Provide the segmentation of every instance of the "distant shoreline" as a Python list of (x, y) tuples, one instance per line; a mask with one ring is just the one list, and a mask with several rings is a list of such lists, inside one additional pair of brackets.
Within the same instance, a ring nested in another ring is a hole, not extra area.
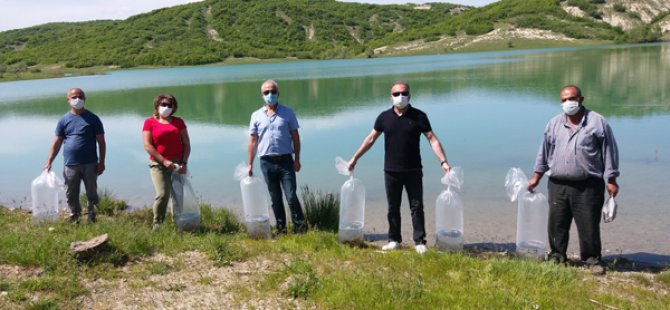
[[(0, 83), (6, 82), (28, 80), (85, 76), (98, 75), (104, 75), (110, 72), (124, 70), (131, 70), (196, 67), (219, 66), (252, 64), (317, 61), (321, 59), (276, 58), (264, 59), (249, 57), (235, 58), (231, 57), (222, 62), (191, 66), (139, 66), (122, 68), (118, 66), (96, 66), (84, 68), (68, 68), (61, 64), (36, 65), (29, 67), (24, 72), (0, 74)], [(522, 39), (510, 40), (500, 39), (483, 42), (456, 50), (445, 51), (444, 49), (429, 49), (418, 51), (404, 50), (378, 54), (371, 58), (380, 58), (427, 55), (471, 53), (491, 51), (524, 50), (546, 48), (575, 47), (586, 46), (598, 46), (612, 44), (614, 42), (606, 41), (582, 40), (567, 41), (551, 39)], [(345, 58), (322, 59), (325, 60), (348, 59), (365, 59), (363, 57)], [(509, 47), (510, 42), (517, 42), (513, 47)]]

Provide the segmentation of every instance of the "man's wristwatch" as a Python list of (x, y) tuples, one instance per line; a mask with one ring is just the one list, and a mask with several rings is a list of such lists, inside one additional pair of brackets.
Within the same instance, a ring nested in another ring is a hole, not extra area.
[(444, 162), (443, 160), (440, 164), (440, 166), (442, 166), (447, 163), (446, 159)]

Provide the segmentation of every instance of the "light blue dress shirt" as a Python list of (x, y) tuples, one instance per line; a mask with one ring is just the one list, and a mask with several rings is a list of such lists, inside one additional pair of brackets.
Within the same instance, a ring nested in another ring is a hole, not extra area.
[(249, 129), (251, 135), (257, 134), (259, 138), (257, 153), (258, 156), (272, 155), (271, 156), (290, 154), (294, 153), (291, 132), (298, 129), (299, 125), (297, 119), (293, 110), (288, 107), (278, 103), (276, 113), (271, 117), (267, 117), (267, 107), (264, 106), (253, 113), (252, 112)]

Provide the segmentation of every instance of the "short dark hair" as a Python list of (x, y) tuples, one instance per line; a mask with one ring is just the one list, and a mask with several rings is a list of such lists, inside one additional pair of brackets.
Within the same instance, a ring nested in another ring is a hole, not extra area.
[(158, 95), (154, 99), (154, 117), (158, 119), (158, 108), (163, 100), (166, 99), (172, 104), (173, 104), (173, 110), (171, 114), (172, 115), (177, 111), (178, 105), (176, 98), (171, 94), (166, 93)]
[(582, 93), (580, 88), (578, 86), (571, 84), (569, 85), (567, 85), (562, 88), (561, 91), (567, 88), (573, 88), (577, 91), (577, 95), (580, 97), (582, 97)]

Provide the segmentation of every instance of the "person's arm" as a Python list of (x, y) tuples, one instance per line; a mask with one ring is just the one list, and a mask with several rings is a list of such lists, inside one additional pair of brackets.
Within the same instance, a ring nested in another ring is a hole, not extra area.
[(440, 163), (442, 170), (447, 174), (451, 168), (448, 162), (441, 143), (437, 137), (432, 131), (429, 131), (424, 133), (424, 134), (428, 141), (430, 145), (432, 150), (436, 156)]
[(376, 140), (382, 133), (373, 129), (364, 139), (359, 147), (353, 156), (350, 160), (348, 164), (348, 170), (353, 171), (358, 160), (361, 157), (373, 146)]
[(291, 131), (291, 136), (293, 144), (294, 154), (294, 163), (293, 168), (295, 172), (299, 172), (301, 168), (300, 157), (301, 144), (300, 137), (299, 133), (297, 129)]
[(527, 188), (529, 192), (534, 193), (534, 190), (535, 188), (539, 183), (544, 173), (535, 171), (533, 174), (533, 175), (529, 181), (528, 180), (528, 184)]
[(100, 175), (104, 172), (105, 168), (106, 150), (106, 143), (105, 139), (104, 134), (99, 134), (95, 136), (97, 141), (99, 152), (99, 159), (97, 167), (97, 174)]
[(617, 144), (610, 126), (605, 124), (604, 139), (602, 145), (602, 150), (604, 162), (604, 175), (607, 179), (607, 190), (612, 197), (616, 197), (619, 190), (619, 186), (616, 180), (619, 175), (619, 157)]
[(258, 140), (259, 138), (257, 134), (251, 134), (250, 137), (248, 145), (248, 175), (251, 176), (253, 175), (253, 164), (254, 160), (257, 150), (259, 141)]
[(50, 150), (47, 162), (43, 169), (48, 171), (47, 172), (51, 171), (53, 161), (57, 155), (58, 154), (63, 142), (64, 138), (63, 136), (55, 136), (51, 147)]
[(174, 168), (174, 163), (168, 159), (162, 156), (156, 149), (152, 142), (151, 131), (146, 130), (142, 132), (143, 140), (144, 147), (148, 154), (153, 157), (156, 162), (161, 163), (168, 168)]
[(180, 131), (180, 134), (183, 146), (182, 164), (180, 167), (179, 173), (184, 174), (182, 173), (186, 173), (186, 167), (190, 154), (191, 151), (190, 140), (187, 129), (185, 128)]
[(553, 147), (550, 141), (552, 140), (551, 135), (551, 122), (549, 122), (545, 128), (542, 141), (540, 147), (536, 156), (534, 167), (534, 172), (532, 176), (528, 182), (527, 189), (529, 192), (534, 193), (536, 188), (546, 171), (550, 170), (549, 166), (548, 159), (553, 152)]

